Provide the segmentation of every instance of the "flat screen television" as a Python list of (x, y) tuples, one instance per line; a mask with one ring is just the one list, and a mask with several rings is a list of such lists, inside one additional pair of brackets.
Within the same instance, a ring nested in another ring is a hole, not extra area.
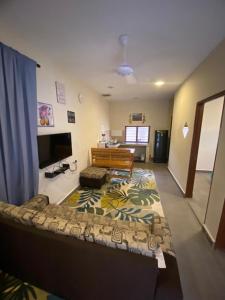
[(61, 133), (57, 134), (41, 135), (37, 136), (38, 147), (39, 163), (39, 168), (41, 169), (46, 167), (52, 164), (62, 160), (72, 155), (71, 134), (72, 133)]

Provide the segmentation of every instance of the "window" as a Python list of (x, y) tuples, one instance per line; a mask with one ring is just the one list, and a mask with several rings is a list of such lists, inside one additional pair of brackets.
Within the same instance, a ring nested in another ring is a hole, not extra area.
[(125, 129), (125, 138), (126, 142), (131, 142), (148, 143), (149, 141), (149, 126), (126, 126)]

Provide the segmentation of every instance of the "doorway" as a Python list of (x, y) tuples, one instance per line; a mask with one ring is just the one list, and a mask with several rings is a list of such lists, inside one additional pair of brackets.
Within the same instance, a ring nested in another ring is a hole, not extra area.
[(192, 196), (189, 200), (190, 205), (193, 210), (199, 221), (203, 225), (205, 221), (210, 191), (214, 168), (214, 164), (216, 156), (217, 147), (219, 138), (220, 128), (224, 103), (224, 97), (222, 96), (201, 104), (201, 125), (199, 138), (198, 145), (197, 155), (193, 185)]

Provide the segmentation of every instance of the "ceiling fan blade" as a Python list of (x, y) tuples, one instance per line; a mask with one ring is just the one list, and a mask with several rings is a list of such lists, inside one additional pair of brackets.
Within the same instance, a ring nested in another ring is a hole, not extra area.
[(127, 83), (132, 85), (133, 84), (137, 84), (137, 81), (133, 74), (125, 76), (126, 81)]

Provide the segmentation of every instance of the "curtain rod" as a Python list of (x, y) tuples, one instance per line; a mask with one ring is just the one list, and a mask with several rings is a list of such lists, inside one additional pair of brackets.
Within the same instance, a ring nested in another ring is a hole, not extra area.
[(36, 66), (37, 68), (41, 68), (41, 65), (37, 63)]

